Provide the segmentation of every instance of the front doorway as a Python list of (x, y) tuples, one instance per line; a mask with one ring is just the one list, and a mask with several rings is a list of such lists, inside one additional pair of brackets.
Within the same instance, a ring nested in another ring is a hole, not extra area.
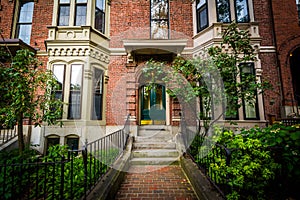
[(158, 84), (156, 84), (152, 86), (145, 86), (147, 85), (142, 86), (140, 90), (141, 104), (141, 119), (140, 124), (143, 125), (165, 125), (166, 123), (166, 95), (165, 86)]
[[(300, 71), (300, 48), (298, 48), (291, 53), (293, 54), (290, 54), (291, 72), (292, 76), (292, 81), (294, 93), (294, 97), (292, 101), (293, 107), (296, 106), (300, 106), (300, 81), (299, 77)], [(296, 102), (293, 101), (295, 100)]]

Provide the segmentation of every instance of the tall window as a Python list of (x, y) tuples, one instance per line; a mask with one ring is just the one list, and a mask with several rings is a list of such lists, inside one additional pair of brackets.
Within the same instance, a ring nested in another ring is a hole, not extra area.
[(239, 23), (245, 23), (250, 21), (249, 11), (248, 6), (248, 1), (246, 0), (235, 0), (235, 5), (236, 21)]
[(104, 33), (105, 29), (105, 5), (106, 1), (104, 0), (96, 0), (95, 13), (95, 29), (99, 30), (102, 33)]
[(82, 65), (75, 64), (71, 66), (71, 80), (70, 85), (69, 104), (68, 115), (68, 119), (80, 119), (81, 117), (81, 101), (82, 81)]
[(59, 6), (58, 23), (59, 26), (67, 26), (69, 25), (70, 11), (70, 0), (60, 0)]
[(298, 15), (298, 19), (300, 22), (300, 0), (296, 0), (296, 3)]
[(154, 39), (168, 39), (169, 37), (169, 4), (168, 0), (151, 0), (151, 38)]
[(101, 120), (102, 118), (102, 108), (103, 90), (103, 71), (99, 69), (95, 68), (94, 67), (93, 82), (93, 96), (92, 101), (93, 99), (92, 108), (92, 120)]
[(55, 96), (56, 98), (61, 100), (62, 102), (63, 100), (64, 85), (65, 69), (65, 65), (59, 64), (55, 65), (53, 65), (53, 73), (57, 82), (58, 86), (55, 90), (54, 93), (55, 91)]
[(34, 2), (25, 2), (21, 1), (20, 4), (20, 8), (18, 20), (16, 30), (16, 37), (20, 39), (25, 42), (25, 43), (30, 44), (31, 33), (32, 25), (33, 14), (34, 6)]
[[(258, 119), (258, 114), (257, 110), (258, 110), (257, 102), (256, 91), (255, 92), (255, 96), (250, 104), (250, 102), (245, 102), (243, 99), (243, 105), (244, 119)], [(241, 81), (250, 81), (249, 85), (253, 81), (255, 81), (255, 72), (254, 63), (242, 63), (239, 65), (241, 72)], [(244, 90), (247, 90), (247, 88), (244, 88)]]
[(230, 7), (229, 0), (216, 0), (217, 14), (217, 18), (218, 22), (229, 23), (231, 22), (230, 9)]
[(196, 9), (197, 25), (197, 32), (199, 32), (208, 26), (208, 8), (206, 0), (196, 0)]
[(86, 24), (87, 8), (87, 0), (76, 0), (75, 13), (75, 26), (87, 25)]

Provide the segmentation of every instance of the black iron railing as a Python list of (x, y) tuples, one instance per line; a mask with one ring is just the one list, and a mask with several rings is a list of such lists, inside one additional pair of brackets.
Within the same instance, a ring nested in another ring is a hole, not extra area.
[(4, 144), (14, 138), (18, 136), (17, 135), (16, 126), (15, 126), (11, 128), (4, 127), (0, 125), (0, 146)]
[(117, 131), (104, 137), (92, 142), (87, 144), (83, 150), (83, 158), (85, 163), (90, 163), (89, 165), (85, 164), (85, 170), (86, 178), (85, 176), (86, 189), (85, 194), (87, 195), (101, 179), (102, 176), (111, 168), (113, 164), (120, 156), (123, 152), (126, 146), (129, 135), (130, 127), (129, 116), (128, 114), (126, 122), (123, 129)]
[(12, 161), (0, 160), (0, 199), (86, 199), (87, 195), (100, 180), (122, 153), (126, 146), (129, 135), (130, 125), (128, 115), (124, 128), (106, 136), (96, 141), (89, 143), (81, 150), (69, 150), (66, 155), (57, 155), (53, 157), (47, 157), (33, 158), (29, 160), (25, 160), (20, 163), (10, 163)]

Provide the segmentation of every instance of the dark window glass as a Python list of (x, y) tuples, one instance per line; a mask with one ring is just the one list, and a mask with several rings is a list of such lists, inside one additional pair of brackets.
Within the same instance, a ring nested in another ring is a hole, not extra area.
[(19, 16), (16, 29), (16, 36), (23, 41), (28, 44), (30, 44), (31, 33), (32, 25), (33, 14), (34, 6), (34, 2), (22, 2), (22, 0), (20, 3), (20, 7)]
[[(255, 96), (253, 97), (253, 101), (249, 102), (247, 102), (243, 100), (243, 105), (244, 119), (258, 119), (258, 109), (256, 92), (255, 90)], [(254, 63), (242, 63), (238, 66), (240, 67), (241, 75), (241, 81), (249, 81), (249, 85), (252, 82), (256, 81), (254, 65)], [(242, 89), (245, 90), (249, 89), (246, 87)]]
[(94, 67), (93, 82), (93, 97), (92, 116), (92, 120), (101, 120), (102, 118), (102, 107), (103, 89), (103, 71), (99, 69), (95, 68)]
[(66, 143), (71, 150), (78, 150), (79, 146), (79, 138), (77, 137), (67, 137)]
[(196, 11), (197, 27), (197, 32), (199, 32), (208, 26), (208, 11), (207, 4), (206, 0), (196, 0)]
[(95, 29), (99, 30), (102, 33), (104, 33), (105, 29), (105, 0), (96, 0), (95, 15)]
[(46, 154), (48, 154), (48, 151), (49, 147), (57, 145), (61, 144), (60, 143), (60, 138), (57, 136), (49, 136), (51, 137), (47, 137), (46, 142)]
[(151, 0), (151, 38), (154, 39), (168, 39), (169, 37), (169, 4), (168, 0)]
[(68, 115), (68, 119), (80, 119), (81, 117), (81, 100), (82, 80), (82, 65), (72, 65), (71, 68), (71, 80), (70, 87), (69, 104)]
[(236, 21), (239, 23), (245, 23), (250, 21), (249, 13), (248, 4), (247, 0), (235, 0), (235, 7), (236, 17)]
[(87, 7), (87, 3), (86, 0), (77, 0), (76, 3), (75, 17), (76, 15), (75, 22), (75, 26), (87, 25), (86, 24)]
[(58, 26), (67, 26), (69, 25), (70, 9), (70, 1), (68, 0), (60, 0), (59, 9)]
[(218, 0), (216, 1), (217, 11), (217, 18), (218, 22), (228, 23), (231, 22), (230, 11), (230, 7), (229, 0)]

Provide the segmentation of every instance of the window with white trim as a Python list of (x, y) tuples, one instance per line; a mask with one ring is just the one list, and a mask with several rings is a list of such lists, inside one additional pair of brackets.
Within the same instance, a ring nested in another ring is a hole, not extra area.
[(91, 110), (92, 115), (91, 119), (94, 120), (102, 120), (102, 116), (103, 110), (102, 111), (103, 93), (103, 79), (104, 71), (100, 69), (94, 67), (93, 70), (93, 82), (92, 103), (92, 112)]
[(96, 0), (95, 9), (95, 29), (96, 29), (102, 33), (106, 32), (105, 31), (105, 16), (106, 0)]
[(68, 112), (68, 119), (80, 119), (81, 117), (81, 102), (82, 82), (82, 70), (83, 66), (80, 64), (73, 64), (72, 66), (71, 64), (70, 83), (69, 103)]
[(58, 26), (67, 26), (69, 25), (70, 13), (70, 0), (59, 0), (59, 7), (58, 22)]
[[(257, 97), (256, 95), (252, 98), (254, 99), (250, 102), (246, 102), (243, 98), (243, 107), (244, 119), (257, 119), (259, 118), (258, 113), (258, 106), (257, 101)], [(242, 63), (238, 66), (240, 67), (241, 74), (240, 78), (242, 82), (243, 81), (251, 76), (252, 76), (252, 78), (252, 79), (256, 79), (253, 76), (255, 76), (255, 72), (254, 63)], [(243, 88), (246, 90), (247, 90), (247, 88)]]
[(77, 26), (86, 25), (87, 9), (87, 0), (76, 0), (75, 11), (75, 26)]
[(25, 42), (25, 43), (30, 44), (31, 33), (32, 27), (32, 23), (34, 7), (34, 2), (26, 1), (20, 1), (19, 9), (19, 13), (18, 18), (16, 29), (16, 37), (20, 39)]
[(207, 26), (208, 28), (208, 10), (207, 1), (205, 0), (196, 0), (196, 12), (197, 28), (197, 33), (206, 28)]
[(230, 7), (230, 5), (229, 0), (216, 0), (217, 16), (217, 20), (218, 22), (229, 23), (231, 22)]
[(248, 0), (235, 0), (235, 8), (236, 22), (239, 23), (246, 23), (250, 21), (249, 11), (248, 4)]
[(52, 71), (57, 81), (58, 85), (58, 86), (53, 92), (55, 93), (55, 97), (60, 100), (67, 103), (63, 105), (65, 109), (63, 109), (66, 113), (63, 114), (62, 118), (65, 119), (81, 119), (81, 107), (82, 85), (82, 77), (83, 65), (81, 64), (73, 64), (69, 65), (61, 64), (54, 64), (52, 67)]

